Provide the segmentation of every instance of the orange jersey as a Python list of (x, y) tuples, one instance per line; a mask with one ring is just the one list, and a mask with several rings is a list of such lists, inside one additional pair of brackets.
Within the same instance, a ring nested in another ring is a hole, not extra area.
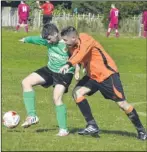
[(81, 63), (86, 69), (89, 77), (97, 81), (97, 82), (101, 82), (108, 78), (111, 74), (118, 72), (117, 67), (115, 63), (111, 57), (105, 51), (101, 44), (95, 40), (90, 36), (84, 33), (81, 33), (79, 36), (79, 40), (78, 45), (70, 50), (71, 55), (72, 55), (69, 60), (69, 61), (72, 65), (76, 65), (77, 63)]

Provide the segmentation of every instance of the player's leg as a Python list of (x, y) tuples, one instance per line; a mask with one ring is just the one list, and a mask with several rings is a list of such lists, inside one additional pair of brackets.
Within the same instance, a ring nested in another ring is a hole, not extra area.
[(112, 29), (112, 23), (110, 22), (108, 26), (108, 28), (106, 36), (109, 37), (110, 33)]
[(86, 122), (87, 122), (87, 125), (85, 129), (80, 129), (78, 133), (81, 135), (87, 134), (91, 134), (98, 133), (99, 131), (99, 129), (95, 120), (92, 114), (90, 106), (87, 99), (85, 97), (86, 94), (91, 95), (95, 93), (95, 92), (99, 90), (98, 89), (94, 82), (93, 81), (89, 79), (90, 78), (86, 76), (81, 80), (80, 80), (76, 86), (73, 91), (73, 97), (81, 112), (84, 117)]
[(147, 140), (147, 135), (145, 129), (142, 124), (139, 117), (137, 112), (135, 108), (125, 100), (123, 101), (117, 102), (118, 106), (124, 111), (132, 123), (135, 127), (138, 133), (138, 139), (145, 140)]
[(35, 103), (35, 93), (33, 87), (33, 86), (43, 84), (45, 83), (45, 81), (41, 76), (36, 73), (33, 73), (27, 76), (27, 77), (23, 79), (22, 83), (23, 93), (24, 102), (27, 110), (27, 115), (30, 116), (36, 116)]
[(28, 127), (33, 124), (37, 123), (39, 120), (36, 114), (35, 105), (35, 93), (33, 89), (33, 86), (45, 83), (45, 81), (41, 76), (36, 73), (33, 73), (31, 74), (25, 78), (22, 82), (23, 94), (23, 98), (25, 106), (27, 112), (27, 116), (26, 121), (21, 125), (24, 127)]
[(44, 26), (46, 22), (45, 15), (43, 15), (43, 21), (42, 19), (43, 25)]
[(59, 133), (56, 135), (61, 136), (65, 136), (69, 134), (67, 126), (67, 112), (66, 107), (62, 100), (63, 95), (65, 91), (65, 86), (61, 85), (62, 84), (57, 84), (54, 89), (53, 94), (53, 99), (55, 106), (56, 116), (59, 127)]
[(124, 92), (123, 89), (120, 79), (118, 75), (113, 75), (112, 79), (113, 81), (114, 86), (116, 89), (116, 90), (114, 89), (114, 94), (115, 92), (116, 96), (118, 96), (118, 92), (120, 92), (122, 94), (122, 98), (119, 98), (115, 100), (118, 105), (126, 114), (132, 123), (135, 127), (138, 133), (138, 138), (142, 140), (143, 140), (147, 139), (147, 135), (143, 126), (141, 122), (137, 112), (135, 108), (125, 100)]
[(27, 20), (29, 19), (24, 19), (24, 25), (26, 33), (28, 33), (28, 24)]
[(47, 23), (50, 23), (52, 20), (52, 15), (49, 15), (47, 19)]
[(52, 18), (52, 16), (50, 15), (44, 15), (44, 20), (43, 18), (44, 21), (43, 22), (44, 26), (45, 24), (49, 24), (51, 22)]
[[(121, 109), (123, 109), (128, 117), (135, 126), (136, 130), (137, 128), (138, 134), (138, 138), (143, 140), (147, 138), (144, 127), (143, 126), (140, 121), (139, 117), (134, 107), (129, 104), (125, 99), (125, 97), (122, 85), (120, 79), (119, 75), (120, 74), (116, 73), (112, 75), (107, 79), (105, 80), (101, 83), (100, 90), (103, 95), (106, 99), (110, 99), (115, 101)], [(142, 136), (140, 136), (141, 133)], [(142, 134), (143, 132), (143, 135)], [(144, 135), (144, 138), (143, 136)]]
[(36, 117), (35, 102), (35, 93), (33, 89), (33, 86), (40, 85), (44, 86), (44, 87), (52, 85), (53, 83), (52, 77), (51, 77), (49, 72), (48, 71), (47, 67), (43, 67), (43, 68), (37, 70), (28, 76), (24, 79), (23, 79), (22, 83), (23, 93), (23, 98), (25, 106), (27, 113), (27, 117), (26, 121), (21, 125), (24, 127), (28, 127), (33, 124), (37, 123), (39, 120), (37, 116)]
[(48, 22), (48, 16), (47, 15), (43, 15), (43, 25), (47, 24)]
[(20, 26), (22, 23), (23, 22), (20, 16), (19, 17), (18, 23), (16, 27), (16, 31), (18, 31), (20, 27)]
[(16, 27), (16, 31), (18, 31), (20, 27), (21, 24), (18, 23)]
[(145, 39), (147, 36), (147, 31), (144, 31), (143, 35)]
[(119, 37), (118, 24), (116, 24), (114, 25), (115, 31), (116, 38), (117, 37)]
[(61, 74), (53, 73), (54, 85), (55, 85), (53, 93), (53, 99), (55, 106), (56, 116), (59, 128), (59, 134), (58, 132), (57, 136), (67, 136), (69, 133), (67, 125), (67, 111), (66, 106), (63, 102), (62, 98), (64, 93), (67, 92), (68, 92), (68, 88), (71, 83), (73, 76), (74, 75), (70, 73), (64, 74), (66, 75)]

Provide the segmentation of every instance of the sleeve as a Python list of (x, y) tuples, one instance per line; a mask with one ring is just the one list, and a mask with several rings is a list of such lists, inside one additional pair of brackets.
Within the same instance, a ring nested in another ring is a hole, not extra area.
[(83, 58), (88, 54), (86, 53), (89, 53), (93, 46), (95, 42), (95, 40), (93, 38), (89, 37), (84, 43), (80, 45), (80, 50), (76, 53), (74, 54), (73, 52), (73, 54), (70, 58), (68, 63), (66, 64), (73, 65), (73, 66), (81, 62)]
[(42, 10), (43, 9), (45, 8), (45, 4), (44, 4), (40, 6)]
[(48, 44), (47, 40), (44, 39), (39, 36), (28, 36), (30, 37), (26, 37), (24, 40), (25, 43), (29, 43), (38, 45), (42, 45), (47, 46)]

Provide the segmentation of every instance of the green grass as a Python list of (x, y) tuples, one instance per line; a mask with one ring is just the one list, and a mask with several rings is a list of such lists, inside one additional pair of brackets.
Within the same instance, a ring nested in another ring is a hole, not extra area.
[[(146, 151), (146, 142), (140, 141), (136, 139), (136, 131), (134, 127), (130, 122), (124, 112), (119, 109), (115, 103), (109, 100), (105, 100), (100, 93), (98, 93), (88, 98), (93, 112), (93, 114), (101, 129), (100, 140), (89, 136), (79, 136), (77, 133), (77, 129), (85, 127), (85, 122), (78, 108), (72, 99), (71, 93), (75, 83), (74, 79), (69, 89), (69, 93), (64, 95), (64, 102), (67, 106), (68, 114), (68, 124), (71, 134), (66, 137), (57, 137), (55, 136), (58, 131), (54, 106), (52, 100), (52, 88), (45, 89), (39, 86), (35, 87), (36, 95), (36, 103), (37, 113), (40, 119), (40, 123), (24, 130), (20, 125), (16, 129), (8, 129), (2, 126), (2, 151)], [(48, 58), (46, 48), (29, 44), (22, 44), (17, 40), (28, 35), (23, 32), (15, 33), (9, 30), (2, 30), (2, 113), (11, 110), (17, 111), (21, 117), (21, 121), (20, 124), (25, 120), (26, 114), (22, 98), (22, 94), (21, 81), (30, 73), (38, 68), (46, 65)], [(93, 36), (100, 42), (113, 58), (118, 66), (121, 75), (121, 79), (124, 86), (125, 93), (128, 101), (134, 105), (139, 114), (141, 120), (144, 126), (147, 124), (145, 114), (147, 109), (146, 98), (146, 43), (145, 39), (133, 38), (125, 38), (121, 37), (118, 39), (112, 37), (108, 38), (95, 35)], [(27, 34), (30, 35), (37, 35), (40, 33), (34, 32)]]

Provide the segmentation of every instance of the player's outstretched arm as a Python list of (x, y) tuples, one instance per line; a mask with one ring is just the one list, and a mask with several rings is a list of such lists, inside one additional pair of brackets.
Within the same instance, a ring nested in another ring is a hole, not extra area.
[(20, 41), (25, 43), (29, 43), (39, 45), (44, 45), (44, 46), (48, 45), (48, 44), (47, 40), (44, 39), (39, 36), (28, 36), (30, 37), (26, 37), (19, 40)]

